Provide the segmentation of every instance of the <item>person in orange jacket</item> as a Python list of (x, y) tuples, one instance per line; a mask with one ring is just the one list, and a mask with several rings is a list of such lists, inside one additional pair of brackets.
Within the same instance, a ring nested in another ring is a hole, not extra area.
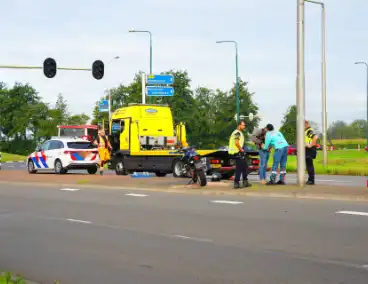
[(105, 130), (100, 128), (97, 139), (94, 142), (94, 144), (98, 146), (98, 151), (100, 159), (100, 164), (99, 162), (100, 170), (100, 175), (103, 175), (104, 167), (104, 166), (110, 159), (110, 152), (112, 149), (112, 147), (109, 141), (107, 135), (106, 137)]

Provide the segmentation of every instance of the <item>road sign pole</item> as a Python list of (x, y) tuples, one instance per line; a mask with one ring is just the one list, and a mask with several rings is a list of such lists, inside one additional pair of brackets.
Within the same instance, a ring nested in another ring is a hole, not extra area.
[(306, 157), (304, 139), (304, 135), (305, 129), (304, 125), (305, 117), (305, 84), (304, 49), (304, 27), (305, 5), (305, 0), (298, 0), (297, 4), (297, 87), (296, 89), (297, 115), (297, 177), (299, 186), (303, 187), (305, 183), (305, 163)]
[(143, 72), (141, 73), (142, 89), (142, 104), (146, 104), (146, 90), (145, 73)]

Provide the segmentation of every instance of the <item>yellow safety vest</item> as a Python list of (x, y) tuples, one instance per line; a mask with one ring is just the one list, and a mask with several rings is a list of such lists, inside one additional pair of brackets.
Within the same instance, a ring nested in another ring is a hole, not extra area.
[(231, 135), (229, 141), (229, 146), (228, 153), (232, 155), (237, 154), (239, 151), (235, 144), (235, 140), (238, 139), (240, 140), (239, 143), (242, 148), (244, 144), (244, 136), (243, 134), (240, 130), (236, 129)]
[(308, 145), (312, 143), (314, 135), (315, 135), (313, 129), (310, 127), (306, 129), (305, 132), (305, 144)]
[(107, 141), (107, 137), (106, 137), (107, 136), (103, 137), (100, 135), (98, 135), (99, 139), (98, 148), (107, 148), (107, 144), (106, 146), (104, 138), (106, 138), (106, 142)]

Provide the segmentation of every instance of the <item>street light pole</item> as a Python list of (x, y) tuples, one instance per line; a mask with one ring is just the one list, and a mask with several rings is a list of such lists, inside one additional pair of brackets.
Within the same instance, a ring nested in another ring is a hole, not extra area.
[(238, 66), (238, 45), (236, 41), (224, 40), (226, 41), (216, 41), (216, 43), (234, 43), (235, 47), (236, 56), (235, 57), (236, 75), (236, 109), (237, 123), (239, 123), (240, 119), (240, 112), (239, 107), (240, 109), (239, 103), (240, 105), (239, 98), (239, 85)]
[(326, 43), (326, 39), (325, 30), (326, 32), (325, 23), (325, 6), (323, 2), (311, 0), (304, 0), (307, 2), (314, 4), (321, 5), (321, 26), (322, 48), (322, 102), (322, 123), (323, 143), (322, 141), (323, 147), (323, 165), (326, 167), (328, 163), (327, 147), (327, 113), (326, 100), (327, 102), (326, 95)]
[(303, 187), (305, 183), (305, 157), (306, 159), (304, 134), (305, 130), (304, 124), (305, 118), (305, 84), (304, 47), (304, 30), (305, 4), (304, 0), (297, 0), (297, 67), (297, 86), (296, 91), (297, 113), (297, 177), (299, 186)]
[(366, 108), (367, 114), (367, 127), (366, 132), (367, 130), (366, 137), (367, 140), (366, 143), (368, 147), (368, 63), (366, 62), (355, 62), (355, 64), (364, 64), (366, 66), (367, 74), (367, 91), (366, 89), (367, 95), (367, 110)]
[[(152, 73), (152, 48), (153, 50), (152, 45), (152, 33), (150, 31), (144, 30), (138, 30), (132, 29), (128, 31), (131, 33), (147, 33), (149, 34), (150, 42), (150, 76)], [(152, 101), (152, 97), (149, 97), (149, 102), (151, 105)]]
[[(109, 123), (111, 120), (111, 103), (112, 105), (111, 96), (111, 92), (109, 88), (108, 91), (108, 109)], [(108, 65), (114, 61), (115, 60), (117, 60), (121, 58), (118, 56), (116, 56), (112, 58), (106, 65)]]

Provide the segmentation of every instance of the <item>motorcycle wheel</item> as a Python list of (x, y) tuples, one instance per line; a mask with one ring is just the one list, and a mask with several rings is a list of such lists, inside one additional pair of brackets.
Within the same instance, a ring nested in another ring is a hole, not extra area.
[(198, 182), (200, 186), (206, 186), (207, 184), (207, 179), (205, 174), (203, 170), (198, 170), (197, 173), (197, 182)]

